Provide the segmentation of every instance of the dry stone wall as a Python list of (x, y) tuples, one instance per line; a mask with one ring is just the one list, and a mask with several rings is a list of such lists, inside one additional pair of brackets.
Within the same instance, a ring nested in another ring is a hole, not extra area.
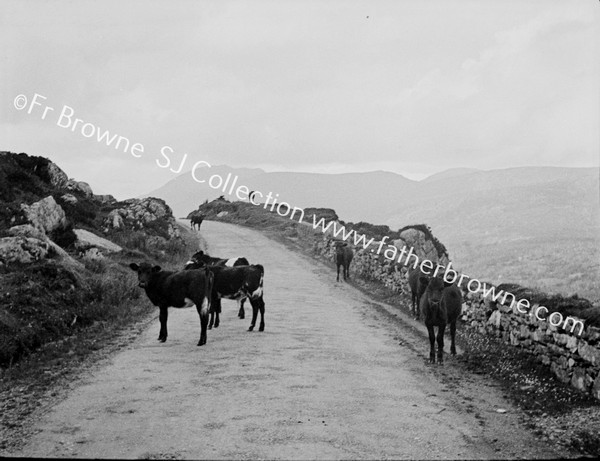
[[(587, 326), (582, 334), (578, 336), (579, 328), (572, 332), (552, 325), (549, 321), (537, 319), (528, 315), (512, 311), (510, 306), (491, 301), (479, 292), (466, 294), (463, 306), (463, 328), (467, 328), (473, 334), (490, 335), (500, 338), (508, 345), (524, 349), (542, 363), (548, 366), (558, 379), (600, 400), (600, 329), (592, 326)], [(406, 276), (407, 268), (384, 257), (384, 252), (387, 245), (378, 253), (379, 242), (374, 242), (367, 248), (351, 245), (355, 253), (350, 269), (351, 276), (378, 282), (397, 293), (411, 293)], [(420, 261), (424, 258), (443, 265), (448, 263), (447, 255), (438, 255), (432, 242), (420, 231), (413, 229), (392, 244), (399, 249), (404, 245), (412, 246)], [(335, 261), (334, 239), (330, 233), (325, 234), (314, 230), (309, 226), (301, 226), (298, 232), (300, 239), (307, 243), (311, 241), (315, 255), (330, 261)]]

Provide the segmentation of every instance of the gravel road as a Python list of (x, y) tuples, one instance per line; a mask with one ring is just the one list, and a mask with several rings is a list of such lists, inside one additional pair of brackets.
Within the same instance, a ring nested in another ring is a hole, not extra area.
[(442, 367), (425, 364), (428, 345), (423, 335), (400, 318), (388, 313), (361, 292), (344, 282), (336, 283), (333, 270), (302, 256), (250, 229), (214, 222), (204, 222), (201, 229), (211, 254), (223, 257), (243, 256), (265, 266), (265, 332), (246, 332), (250, 322), (248, 305), (246, 320), (238, 320), (236, 302), (224, 300), (220, 327), (209, 331), (207, 345), (198, 348), (199, 322), (195, 308), (170, 310), (168, 340), (164, 344), (157, 341), (158, 321), (82, 381), (66, 398), (52, 407), (37, 423), (37, 432), (15, 456), (143, 458), (173, 459), (188, 458), (380, 459), (385, 458), (419, 459), (512, 458), (557, 457), (557, 453), (532, 435), (520, 423), (519, 412), (508, 404), (493, 385), (482, 383), (479, 377), (454, 373), (452, 357)]

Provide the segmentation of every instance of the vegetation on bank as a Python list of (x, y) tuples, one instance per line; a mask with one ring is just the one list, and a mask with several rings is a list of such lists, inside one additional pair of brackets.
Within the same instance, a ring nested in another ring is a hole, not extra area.
[[(66, 224), (48, 233), (47, 238), (67, 252), (67, 256), (59, 257), (51, 251), (48, 257), (31, 262), (0, 261), (0, 367), (10, 367), (26, 356), (50, 343), (85, 335), (99, 324), (118, 330), (142, 318), (154, 310), (137, 284), (137, 278), (127, 265), (133, 261), (150, 260), (166, 267), (180, 267), (199, 244), (169, 234), (167, 219), (172, 219), (169, 208), (165, 206), (166, 214), (140, 228), (134, 228), (126, 223), (116, 228), (104, 225), (110, 212), (126, 206), (128, 202), (119, 202), (108, 196), (96, 196), (84, 188), (67, 188), (67, 175), (46, 158), (5, 152), (0, 154), (0, 238), (10, 239), (9, 228), (28, 223), (21, 204), (29, 205), (51, 195), (66, 215)], [(77, 238), (73, 228), (86, 230), (109, 240), (123, 248), (121, 252), (103, 254), (93, 258), (84, 256), (80, 247), (76, 248)]]

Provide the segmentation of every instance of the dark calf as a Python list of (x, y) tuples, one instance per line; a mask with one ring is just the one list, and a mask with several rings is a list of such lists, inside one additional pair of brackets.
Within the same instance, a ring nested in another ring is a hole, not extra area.
[[(212, 257), (205, 253), (202, 250), (195, 253), (187, 263), (184, 268), (187, 269), (196, 269), (211, 265), (234, 267), (245, 265), (249, 265), (248, 260), (244, 257), (240, 257), (227, 259), (215, 257)], [(243, 298), (238, 300), (239, 307), (238, 316), (241, 320), (245, 318), (245, 313), (244, 306), (245, 298)], [(209, 328), (211, 328), (213, 324), (209, 324)], [(218, 325), (218, 321), (215, 326), (216, 328)]]
[[(430, 281), (421, 299), (421, 310), (423, 314), (425, 324), (428, 330), (430, 343), (430, 362), (435, 364), (435, 342), (437, 337), (438, 350), (437, 353), (438, 363), (443, 364), (444, 333), (446, 325), (450, 323), (451, 343), (451, 354), (456, 355), (455, 338), (456, 322), (461, 312), (462, 302), (462, 296), (459, 288), (455, 285), (448, 284), (441, 279), (434, 277)], [(434, 330), (435, 325), (438, 327), (438, 333), (436, 338)]]
[(429, 283), (430, 278), (418, 269), (409, 269), (408, 280), (409, 285), (411, 290), (412, 308), (414, 314), (416, 319), (420, 319), (420, 301)]
[(190, 302), (195, 304), (200, 318), (201, 330), (198, 346), (204, 345), (207, 340), (207, 327), (214, 276), (209, 270), (205, 269), (174, 272), (162, 271), (160, 266), (153, 266), (147, 263), (143, 263), (138, 266), (136, 263), (131, 263), (130, 268), (137, 272), (140, 287), (145, 289), (147, 295), (153, 304), (159, 307), (160, 331), (158, 340), (162, 342), (166, 341), (168, 334), (167, 330), (168, 306), (179, 308), (189, 306)]
[(438, 349), (437, 355), (439, 364), (443, 363), (444, 332), (447, 321), (447, 315), (446, 310), (442, 308), (441, 301), (444, 288), (444, 284), (442, 280), (438, 278), (432, 278), (429, 283), (420, 301), (420, 309), (423, 314), (424, 322), (428, 330), (430, 345), (430, 362), (435, 364), (435, 345), (436, 337), (434, 327), (438, 327), (437, 339)]
[(339, 282), (340, 267), (344, 268), (343, 269), (343, 274), (344, 280), (348, 280), (346, 279), (349, 278), (349, 266), (353, 258), (353, 251), (346, 242), (335, 242), (336, 251), (337, 279), (335, 280)]
[(191, 229), (196, 229), (196, 225), (199, 232), (200, 228), (200, 227), (203, 221), (204, 217), (203, 215), (193, 215), (190, 219), (190, 223)]
[(451, 346), (451, 354), (456, 356), (455, 337), (457, 320), (461, 313), (462, 309), (462, 295), (461, 291), (456, 284), (453, 284), (444, 288), (442, 295), (441, 307), (446, 310), (447, 322), (450, 326)]

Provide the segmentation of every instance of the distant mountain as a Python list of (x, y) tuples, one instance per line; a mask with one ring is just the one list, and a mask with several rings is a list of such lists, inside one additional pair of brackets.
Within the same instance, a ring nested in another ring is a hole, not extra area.
[(421, 181), (424, 182), (429, 182), (436, 181), (442, 179), (447, 179), (453, 177), (461, 176), (478, 172), (481, 172), (482, 170), (471, 168), (453, 168), (431, 175)]
[[(410, 224), (425, 223), (448, 249), (455, 264), (469, 274), (492, 282), (509, 281), (525, 283), (552, 292), (552, 286), (569, 286), (571, 292), (582, 291), (592, 299), (600, 298), (600, 202), (599, 171), (595, 168), (525, 167), (485, 171), (468, 168), (446, 170), (420, 181), (414, 181), (397, 174), (383, 171), (341, 174), (324, 174), (281, 172), (268, 173), (258, 169), (237, 169), (219, 166), (202, 173), (206, 179), (213, 174), (238, 176), (237, 184), (243, 184), (266, 195), (268, 192), (293, 206), (333, 208), (343, 221), (365, 221), (374, 224), (387, 224), (394, 230)], [(225, 192), (195, 182), (187, 172), (147, 195), (163, 198), (170, 205), (177, 216), (185, 216), (206, 199), (211, 200), (221, 195), (230, 200), (237, 200)]]

